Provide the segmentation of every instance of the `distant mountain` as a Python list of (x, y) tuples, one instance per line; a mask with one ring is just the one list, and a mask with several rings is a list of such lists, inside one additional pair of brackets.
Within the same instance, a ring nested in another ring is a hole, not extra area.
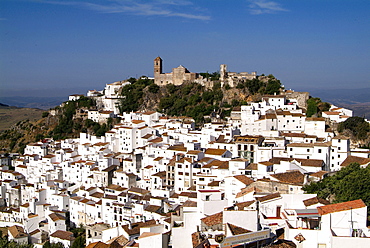
[(14, 96), (12, 97), (1, 97), (1, 101), (5, 103), (7, 103), (3, 105), (14, 106), (24, 108), (36, 108), (46, 110), (53, 108), (60, 105), (63, 102), (68, 100), (68, 96), (60, 97), (32, 97), (18, 96)]
[(4, 104), (0, 103), (0, 107), (9, 107), (9, 105)]
[(308, 90), (311, 96), (320, 98), (324, 101), (328, 102), (335, 105), (339, 107), (343, 107), (348, 108), (354, 111), (354, 115), (364, 117), (370, 119), (370, 88), (363, 88), (359, 89), (314, 89)]
[(370, 102), (370, 88), (362, 88), (360, 89), (313, 89), (309, 90), (310, 94), (313, 96), (317, 96), (326, 101), (332, 102), (334, 105), (337, 102), (349, 104), (354, 104), (361, 103)]

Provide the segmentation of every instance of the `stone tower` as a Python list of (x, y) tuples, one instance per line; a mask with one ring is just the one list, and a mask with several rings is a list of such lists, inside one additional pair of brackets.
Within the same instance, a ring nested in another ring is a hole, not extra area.
[(227, 65), (225, 64), (221, 64), (220, 67), (220, 81), (223, 82), (224, 82), (227, 76)]
[(154, 59), (154, 77), (157, 78), (155, 77), (160, 75), (158, 74), (162, 74), (162, 60), (158, 55), (158, 57)]

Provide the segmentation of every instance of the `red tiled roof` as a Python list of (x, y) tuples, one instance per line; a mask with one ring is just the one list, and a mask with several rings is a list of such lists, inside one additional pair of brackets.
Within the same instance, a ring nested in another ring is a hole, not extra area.
[(289, 171), (282, 173), (275, 174), (269, 175), (272, 177), (283, 183), (296, 184), (302, 185), (304, 182), (304, 176), (301, 172), (296, 170), (297, 171)]
[(227, 224), (228, 226), (232, 234), (232, 235), (236, 235), (252, 232), (252, 231), (238, 226), (228, 223)]
[(125, 225), (121, 227), (126, 231), (127, 234), (131, 235), (140, 234), (140, 228), (142, 227), (151, 226), (157, 224), (155, 220), (148, 220), (150, 221), (142, 222), (133, 223), (131, 224), (131, 228), (130, 230), (129, 225)]
[(222, 149), (208, 148), (207, 150), (206, 148), (205, 154), (210, 155), (216, 155), (220, 156), (224, 154), (227, 150), (226, 149)]
[(51, 213), (53, 214), (49, 214), (49, 216), (51, 219), (51, 220), (55, 222), (56, 221), (60, 220), (64, 221), (65, 219), (65, 217), (61, 215), (56, 213)]
[(188, 200), (184, 202), (182, 206), (185, 207), (197, 207), (197, 202), (189, 200)]
[(235, 204), (238, 208), (238, 210), (244, 210), (245, 207), (248, 207), (252, 205), (255, 201), (256, 200), (251, 200), (253, 201), (249, 201), (237, 203)]
[(280, 193), (272, 193), (274, 194), (270, 194), (262, 197), (256, 197), (257, 200), (261, 202), (262, 202), (270, 200), (277, 198), (280, 198), (281, 197)]
[(322, 179), (324, 175), (328, 173), (329, 172), (325, 171), (321, 170), (322, 171), (319, 171), (315, 173), (310, 174), (311, 177), (317, 177), (321, 179)]
[(87, 248), (108, 248), (109, 246), (109, 245), (104, 243), (100, 241), (92, 243), (90, 243), (90, 244), (85, 247)]
[(233, 177), (238, 180), (247, 186), (254, 182), (254, 180), (250, 178), (245, 175), (237, 175)]
[(330, 204), (329, 201), (326, 200), (318, 197), (312, 197), (314, 198), (310, 198), (303, 201), (303, 202), (306, 207), (311, 206), (315, 204), (320, 203), (324, 205), (328, 205)]
[(337, 212), (344, 211), (348, 210), (361, 208), (366, 207), (365, 203), (360, 199), (358, 200), (357, 200), (345, 202), (334, 204), (323, 206), (317, 208), (320, 215), (323, 215)]
[(13, 237), (14, 238), (18, 238), (27, 237), (27, 235), (24, 231), (23, 227), (16, 225), (9, 227), (8, 230), (10, 232)]
[(366, 158), (354, 156), (348, 156), (342, 163), (341, 165), (342, 167), (350, 165), (352, 163), (357, 163), (361, 165), (366, 165), (370, 163), (370, 158)]
[(200, 220), (207, 226), (211, 226), (219, 224), (222, 224), (223, 222), (223, 212), (220, 212), (203, 218)]
[(65, 240), (74, 240), (75, 238), (73, 237), (73, 233), (68, 231), (66, 231), (58, 230), (49, 236), (54, 237)]

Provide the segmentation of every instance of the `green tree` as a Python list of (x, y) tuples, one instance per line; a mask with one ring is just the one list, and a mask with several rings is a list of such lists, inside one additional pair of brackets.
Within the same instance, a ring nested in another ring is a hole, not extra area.
[[(363, 168), (357, 163), (353, 163), (343, 168), (334, 175), (326, 178), (318, 182), (312, 182), (302, 187), (306, 193), (315, 193), (320, 197), (329, 200), (334, 199), (333, 202), (336, 203), (354, 200), (358, 199), (362, 199), (366, 205), (370, 205), (370, 166)], [(368, 213), (370, 213), (370, 209), (368, 209)]]
[(149, 92), (154, 93), (158, 93), (158, 92), (160, 88), (157, 84), (151, 84), (148, 89)]
[(0, 237), (0, 247), (3, 248), (31, 248), (35, 247), (31, 244), (19, 244), (12, 240), (13, 241), (9, 241), (7, 236), (2, 237), (2, 234)]
[(317, 98), (311, 98), (307, 100), (307, 108), (306, 115), (307, 117), (311, 117), (316, 114), (317, 114), (318, 110), (317, 103)]
[(71, 247), (72, 248), (85, 248), (86, 240), (85, 236), (83, 235), (79, 236), (74, 240), (74, 241)]
[(326, 102), (321, 102), (323, 101), (319, 98), (314, 98), (312, 97), (307, 100), (307, 110), (306, 115), (307, 117), (311, 117), (314, 115), (316, 115), (321, 118), (322, 112), (327, 111), (329, 110), (331, 106), (330, 104)]
[(267, 84), (266, 86), (265, 93), (268, 94), (272, 95), (276, 93), (277, 94), (281, 93), (280, 92), (281, 86), (280, 80), (273, 79), (269, 79)]
[(366, 122), (364, 118), (360, 117), (351, 117), (346, 120), (346, 121), (339, 123), (338, 127), (338, 131), (341, 133), (345, 131), (345, 130), (349, 130), (355, 138), (359, 139), (360, 140), (364, 140), (369, 137), (367, 136), (368, 132), (370, 132), (370, 123)]
[(60, 242), (56, 243), (52, 243), (49, 241), (48, 241), (44, 243), (43, 248), (64, 248), (64, 247), (63, 243)]
[(122, 89), (121, 94), (123, 97), (120, 102), (119, 108), (121, 113), (122, 112), (126, 112), (137, 111), (143, 101), (143, 95), (144, 95), (143, 91), (148, 85), (149, 87), (149, 92), (150, 90), (155, 91), (160, 89), (156, 86), (151, 86), (154, 85), (154, 81), (144, 76), (143, 76), (138, 80), (131, 78), (127, 81), (131, 82), (131, 84), (125, 85)]

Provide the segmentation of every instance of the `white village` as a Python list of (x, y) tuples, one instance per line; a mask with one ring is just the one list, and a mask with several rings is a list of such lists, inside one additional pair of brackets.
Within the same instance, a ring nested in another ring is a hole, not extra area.
[[(50, 243), (62, 243), (65, 248), (71, 247), (76, 239), (69, 230), (70, 226), (86, 228), (86, 247), (196, 248), (207, 247), (268, 247), (279, 239), (282, 245), (273, 247), (326, 248), (370, 247), (370, 232), (367, 226), (367, 207), (362, 199), (332, 204), (314, 194), (306, 194), (302, 187), (311, 182), (316, 182), (355, 162), (366, 168), (370, 162), (370, 150), (358, 148), (348, 137), (336, 134), (326, 123), (340, 123), (353, 115), (351, 110), (334, 106), (320, 117), (306, 117), (306, 101), (309, 95), (291, 90), (282, 90), (279, 95), (263, 95), (262, 100), (233, 108), (229, 117), (222, 121), (215, 115), (210, 117), (211, 121), (198, 128), (191, 117), (173, 117), (154, 111), (120, 113), (117, 106), (121, 97), (120, 90), (129, 81), (119, 81), (105, 86), (103, 91), (89, 90), (85, 96), (95, 100), (100, 108), (93, 110), (84, 110), (78, 114), (99, 123), (105, 123), (110, 118), (120, 117), (121, 121), (101, 137), (81, 132), (79, 137), (60, 140), (48, 138), (27, 145), (23, 154), (10, 161), (3, 160), (0, 172), (1, 187), (0, 194), (0, 225), (8, 228), (8, 238), (19, 243), (29, 243), (41, 248), (47, 239)], [(176, 84), (182, 80), (202, 81), (183, 67), (175, 68), (172, 73), (162, 74), (161, 61), (158, 57), (154, 62), (155, 83), (159, 85), (171, 83)], [(221, 81), (232, 85), (234, 79), (255, 77), (257, 73), (226, 73), (226, 65), (221, 65)], [(68, 101), (77, 101), (82, 95), (70, 95)], [(52, 116), (56, 110), (50, 110)]]

